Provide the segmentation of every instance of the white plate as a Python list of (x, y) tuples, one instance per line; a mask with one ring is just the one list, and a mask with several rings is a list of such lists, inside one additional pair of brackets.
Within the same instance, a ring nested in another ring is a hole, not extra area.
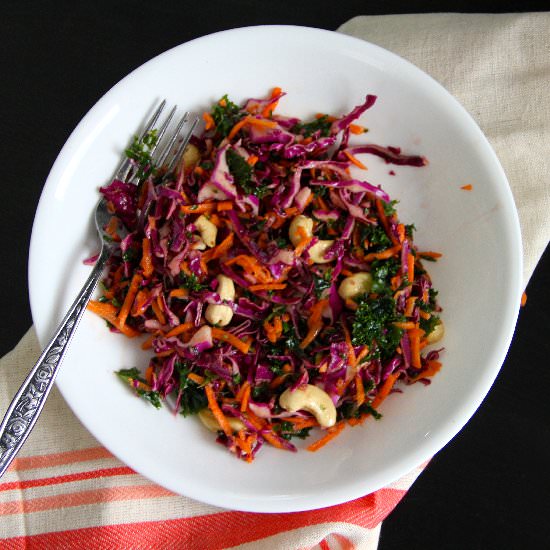
[[(175, 417), (165, 409), (158, 411), (134, 396), (112, 373), (122, 367), (145, 367), (149, 357), (131, 341), (108, 332), (103, 321), (86, 313), (58, 377), (58, 388), (84, 425), (109, 449), (132, 468), (174, 492), (223, 507), (260, 512), (298, 511), (337, 504), (372, 492), (397, 479), (434, 454), (454, 436), (476, 410), (495, 379), (512, 338), (521, 292), (521, 245), (518, 218), (504, 172), (483, 134), (462, 107), (435, 81), (404, 60), (372, 44), (331, 32), (307, 28), (278, 26), (244, 28), (211, 35), (176, 47), (138, 68), (107, 93), (80, 122), (59, 155), (47, 180), (35, 219), (30, 252), (29, 281), (33, 317), (41, 344), (45, 343), (90, 271), (81, 261), (97, 249), (91, 214), (98, 196), (97, 189), (112, 175), (125, 145), (160, 98), (200, 112), (226, 93), (235, 101), (264, 95), (276, 84), (289, 93), (279, 105), (279, 112), (304, 117), (322, 111), (340, 115), (362, 102), (367, 92), (378, 95), (378, 103), (359, 120), (370, 128), (369, 142), (400, 146), (407, 152), (424, 154), (430, 161), (428, 168), (392, 167), (368, 156), (369, 179), (383, 185), (399, 202), (401, 220), (417, 226), (416, 241), (421, 248), (444, 252), (444, 259), (429, 267), (442, 302), (447, 330), (443, 368), (428, 388), (417, 384), (389, 397), (381, 408), (385, 418), (345, 431), (321, 452), (288, 453), (265, 447), (252, 465), (235, 459), (194, 419)], [(459, 188), (472, 183), (471, 193)], [(397, 176), (387, 175), (391, 167)]]

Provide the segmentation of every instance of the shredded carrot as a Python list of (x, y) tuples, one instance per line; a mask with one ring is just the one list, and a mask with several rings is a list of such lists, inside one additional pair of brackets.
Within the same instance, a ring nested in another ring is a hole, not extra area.
[(404, 313), (405, 316), (408, 317), (412, 316), (414, 309), (416, 301), (416, 297), (409, 297), (408, 299), (407, 297)]
[(166, 319), (162, 310), (162, 308), (159, 304), (159, 300), (160, 296), (156, 298), (158, 299), (152, 301), (151, 306), (155, 315), (157, 319), (162, 325), (166, 325)]
[(223, 107), (225, 107), (227, 104), (227, 102), (225, 98), (223, 96), (218, 102), (219, 105)]
[(347, 345), (348, 349), (348, 364), (352, 366), (356, 366), (357, 360), (349, 331), (344, 321), (343, 320), (342, 325), (345, 337), (345, 341)]
[(345, 426), (345, 422), (340, 422), (333, 427), (328, 429), (326, 435), (317, 441), (307, 447), (307, 450), (314, 452), (318, 450), (324, 446), (341, 433)]
[(151, 277), (153, 273), (154, 269), (151, 251), (151, 242), (148, 237), (144, 237), (142, 241), (142, 259), (140, 263), (143, 270), (143, 275), (147, 278)]
[(415, 259), (412, 253), (409, 252), (407, 258), (408, 274), (408, 278), (409, 284), (413, 284), (414, 280), (415, 266)]
[(281, 385), (286, 379), (288, 375), (287, 374), (283, 374), (276, 377), (269, 383), (269, 388), (271, 389), (275, 389)]
[(376, 409), (385, 399), (389, 394), (399, 376), (399, 373), (393, 373), (388, 376), (384, 382), (379, 390), (377, 395), (372, 402), (371, 406)]
[(259, 291), (272, 290), (282, 290), (286, 288), (287, 284), (285, 283), (264, 283), (260, 284), (250, 285), (247, 289), (253, 292)]
[(354, 124), (350, 124), (349, 127), (350, 132), (353, 134), (357, 135), (365, 133), (367, 131), (365, 127), (358, 125)]
[(202, 175), (206, 172), (205, 171), (202, 167), (198, 166), (195, 166), (194, 170), (193, 170), (196, 175)]
[(230, 201), (219, 201), (221, 202), (217, 202), (217, 210), (219, 211), (223, 211), (232, 210), (233, 208), (233, 203)]
[(377, 198), (375, 202), (378, 216), (387, 235), (390, 239), (394, 245), (398, 244), (398, 241), (393, 234), (390, 228), (389, 222), (384, 210), (383, 201)]
[(247, 160), (247, 163), (251, 166), (253, 166), (258, 162), (259, 158), (255, 155), (250, 155)]
[(140, 289), (137, 294), (132, 307), (131, 311), (131, 315), (135, 317), (138, 316), (143, 315), (147, 309), (149, 307), (147, 303), (150, 295), (148, 289)]
[(119, 242), (121, 240), (117, 232), (119, 219), (115, 216), (112, 216), (105, 228), (105, 233), (111, 237), (115, 242)]
[(419, 369), (423, 366), (421, 365), (420, 350), (420, 338), (424, 335), (424, 331), (415, 324), (415, 327), (409, 330), (408, 331), (409, 338), (410, 342), (411, 354), (411, 363), (413, 367)]
[(125, 298), (122, 306), (117, 316), (117, 320), (116, 327), (119, 328), (125, 324), (127, 318), (130, 313), (133, 304), (140, 285), (142, 280), (141, 275), (137, 273), (133, 275), (127, 294)]
[(404, 242), (406, 231), (405, 233), (405, 228), (404, 224), (401, 223), (397, 225), (397, 227), (398, 239), (399, 243), (403, 243), (403, 240)]
[(99, 302), (99, 301), (92, 300), (88, 303), (87, 308), (101, 317), (117, 328), (121, 332), (128, 337), (137, 337), (140, 333), (125, 324), (120, 326), (117, 325), (117, 321), (116, 312), (117, 308), (111, 304)]
[(365, 394), (364, 387), (361, 375), (359, 372), (355, 377), (356, 391), (356, 402), (358, 406), (362, 405), (365, 399)]
[(249, 350), (251, 345), (251, 341), (245, 342), (232, 334), (222, 329), (217, 328), (216, 326), (211, 329), (213, 339), (220, 340), (226, 342), (230, 344), (244, 354), (247, 354)]
[(240, 407), (240, 411), (242, 412), (246, 412), (248, 405), (251, 392), (251, 388), (250, 384), (247, 383), (246, 388), (243, 393)]
[(439, 361), (433, 360), (431, 360), (427, 362), (427, 366), (425, 370), (421, 371), (419, 375), (418, 374), (418, 379), (421, 379), (427, 377), (431, 377), (438, 373), (442, 366), (442, 365)]
[(417, 252), (417, 255), (421, 257), (427, 258), (436, 259), (440, 258), (442, 255), (441, 253), (429, 251), (425, 251), (421, 252)]
[(361, 351), (358, 354), (356, 358), (356, 361), (354, 366), (360, 365), (361, 361), (368, 355), (369, 351), (369, 347), (365, 345)]
[(246, 390), (246, 388), (250, 386), (250, 384), (247, 379), (241, 386), (238, 391), (235, 397), (236, 401), (240, 403), (242, 400), (243, 395)]
[(258, 260), (252, 256), (249, 256), (241, 254), (225, 262), (225, 265), (229, 265), (236, 264), (241, 266), (245, 271), (250, 273), (261, 283), (269, 283), (274, 281), (268, 269), (259, 264)]
[(281, 317), (276, 316), (271, 324), (266, 318), (263, 324), (264, 330), (270, 342), (275, 343), (281, 336), (283, 332), (283, 325)]
[(394, 322), (393, 325), (398, 328), (406, 330), (414, 329), (416, 326), (415, 322), (409, 321), (407, 322)]
[(152, 344), (154, 340), (157, 336), (157, 334), (154, 334), (150, 336), (141, 344), (141, 349), (143, 350), (147, 350), (152, 348)]
[(524, 307), (527, 301), (527, 295), (524, 291), (522, 294), (520, 303), (521, 307)]
[(234, 233), (229, 233), (227, 237), (218, 245), (210, 249), (203, 253), (202, 258), (206, 264), (207, 263), (212, 260), (220, 258), (226, 254), (230, 249), (233, 245), (234, 237)]
[(205, 121), (205, 130), (207, 131), (215, 127), (215, 122), (213, 118), (210, 113), (206, 112), (204, 112), (202, 116), (203, 116), (203, 120)]
[(167, 333), (166, 332), (165, 338), (169, 338), (172, 337), (177, 336), (183, 333), (194, 329), (195, 327), (194, 323), (190, 322), (186, 322), (188, 323), (183, 323), (177, 326), (172, 329)]
[(355, 274), (351, 271), (345, 268), (344, 267), (341, 271), (341, 274), (346, 277), (354, 275)]
[(187, 378), (191, 380), (200, 385), (204, 383), (205, 382), (205, 378), (203, 376), (190, 372), (192, 373), (188, 373)]
[(169, 297), (172, 298), (185, 298), (189, 295), (189, 291), (187, 289), (181, 288), (177, 288), (179, 289), (174, 289), (169, 292)]
[(300, 256), (311, 241), (313, 237), (308, 235), (303, 226), (298, 226), (297, 230), (300, 237), (300, 241), (298, 243), (295, 248), (295, 252), (296, 256)]
[(207, 398), (208, 402), (208, 406), (221, 428), (228, 437), (232, 436), (233, 432), (231, 428), (228, 420), (223, 413), (218, 404), (212, 386), (209, 384), (205, 386), (205, 391)]
[(241, 129), (247, 124), (257, 126), (257, 127), (274, 128), (278, 125), (274, 120), (268, 120), (264, 118), (258, 118), (248, 115), (243, 118), (236, 123), (228, 134), (227, 139), (232, 140)]
[(208, 202), (210, 203), (205, 203), (190, 205), (184, 205), (180, 206), (180, 211), (184, 214), (198, 214), (209, 213), (216, 209), (216, 202)]
[(471, 191), (473, 188), (472, 184), (468, 184), (460, 187), (462, 188), (460, 189), (464, 190)]
[(317, 302), (311, 309), (311, 314), (308, 320), (308, 333), (300, 344), (300, 348), (304, 349), (315, 339), (317, 335), (320, 331), (323, 325), (322, 320), (322, 313), (325, 308), (328, 304), (328, 299), (322, 299)]
[(431, 316), (431, 314), (427, 312), (420, 310), (419, 311), (419, 316), (424, 319), (429, 319)]
[(359, 168), (362, 169), (366, 170), (367, 168), (366, 166), (347, 150), (344, 150), (343, 152), (345, 156), (349, 159), (350, 162)]
[(365, 261), (370, 262), (376, 260), (388, 259), (395, 255), (400, 251), (401, 245), (398, 244), (394, 246), (380, 252), (370, 253), (364, 256)]

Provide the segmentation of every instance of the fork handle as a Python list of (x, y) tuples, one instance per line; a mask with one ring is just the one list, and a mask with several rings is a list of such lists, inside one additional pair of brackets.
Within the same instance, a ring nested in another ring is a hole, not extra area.
[(2, 476), (31, 432), (40, 414), (54, 382), (57, 372), (73, 335), (94, 290), (97, 285), (110, 254), (108, 245), (103, 247), (94, 267), (82, 289), (58, 327), (54, 335), (42, 353), (15, 396), (8, 409), (0, 426), (0, 477)]

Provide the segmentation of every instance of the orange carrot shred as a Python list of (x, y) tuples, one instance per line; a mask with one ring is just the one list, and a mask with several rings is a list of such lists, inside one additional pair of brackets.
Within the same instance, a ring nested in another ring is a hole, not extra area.
[(247, 354), (249, 350), (251, 345), (251, 341), (246, 342), (242, 340), (230, 333), (222, 329), (217, 328), (216, 326), (211, 329), (213, 339), (220, 340), (226, 342), (230, 344), (244, 354)]
[(307, 447), (307, 450), (314, 452), (318, 450), (324, 446), (341, 433), (345, 426), (345, 422), (340, 422), (333, 427), (328, 429), (326, 435), (317, 441)]
[(362, 169), (366, 170), (367, 168), (366, 166), (347, 150), (344, 150), (343, 152), (350, 162), (359, 168)]
[(362, 405), (365, 399), (365, 394), (364, 387), (361, 375), (359, 372), (355, 377), (356, 391), (356, 402), (358, 406)]
[(165, 338), (168, 338), (176, 336), (188, 331), (193, 330), (195, 327), (194, 323), (190, 322), (186, 322), (188, 323), (183, 323), (177, 326), (172, 329), (167, 333), (166, 332)]
[(142, 280), (141, 275), (136, 273), (132, 278), (131, 283), (126, 296), (124, 300), (123, 304), (117, 316), (117, 320), (116, 327), (119, 328), (125, 324), (128, 316), (130, 312), (140, 285)]
[(154, 270), (151, 251), (151, 241), (146, 237), (144, 237), (142, 243), (142, 259), (140, 263), (141, 267), (142, 267), (144, 276), (148, 278), (152, 275)]
[(205, 130), (209, 130), (215, 127), (215, 122), (212, 116), (208, 112), (204, 112), (203, 115), (203, 119), (205, 122)]
[(99, 301), (92, 300), (88, 303), (87, 308), (101, 317), (117, 328), (121, 332), (128, 337), (135, 337), (139, 335), (139, 332), (125, 324), (120, 326), (117, 325), (116, 308), (111, 304), (99, 302)]
[(188, 373), (187, 378), (191, 380), (200, 385), (204, 383), (205, 379), (203, 376), (190, 372), (192, 373)]
[(212, 386), (209, 384), (205, 386), (205, 391), (207, 398), (208, 402), (208, 406), (221, 428), (228, 437), (232, 435), (233, 431), (230, 426), (229, 422), (223, 413), (218, 404)]
[(248, 404), (251, 392), (251, 388), (250, 384), (247, 384), (246, 389), (244, 390), (241, 402), (240, 409), (241, 412), (246, 412), (247, 408), (248, 408)]
[(473, 185), (471, 184), (466, 184), (468, 185), (461, 186), (462, 191), (463, 190), (470, 191), (473, 189)]
[(522, 294), (520, 303), (521, 307), (524, 307), (527, 301), (527, 295), (524, 291)]
[(389, 375), (382, 385), (377, 395), (372, 402), (371, 406), (376, 409), (389, 394), (399, 376), (399, 373), (394, 373)]

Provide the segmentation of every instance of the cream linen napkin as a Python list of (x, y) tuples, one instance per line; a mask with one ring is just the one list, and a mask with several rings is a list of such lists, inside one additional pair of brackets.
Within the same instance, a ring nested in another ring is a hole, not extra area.
[[(262, 515), (229, 512), (174, 495), (135, 474), (99, 445), (67, 407), (55, 387), (39, 422), (12, 468), (0, 482), (0, 536), (2, 548), (113, 548), (202, 548), (211, 540), (210, 548), (233, 547), (250, 548), (339, 548), (376, 549), (381, 523), (421, 472), (421, 467), (385, 489), (350, 504), (304, 515), (291, 514), (295, 519), (276, 529), (277, 519), (263, 521)], [(357, 17), (340, 27), (339, 31), (368, 40), (405, 57), (440, 81), (472, 114), (493, 145), (509, 178), (520, 216), (525, 258), (524, 280), (526, 284), (550, 237), (550, 158), (550, 13), (516, 15), (470, 15), (454, 14)], [(0, 410), (4, 411), (40, 350), (32, 328), (14, 350), (0, 361)], [(225, 526), (234, 521), (246, 525), (253, 536), (247, 539), (227, 540)]]

